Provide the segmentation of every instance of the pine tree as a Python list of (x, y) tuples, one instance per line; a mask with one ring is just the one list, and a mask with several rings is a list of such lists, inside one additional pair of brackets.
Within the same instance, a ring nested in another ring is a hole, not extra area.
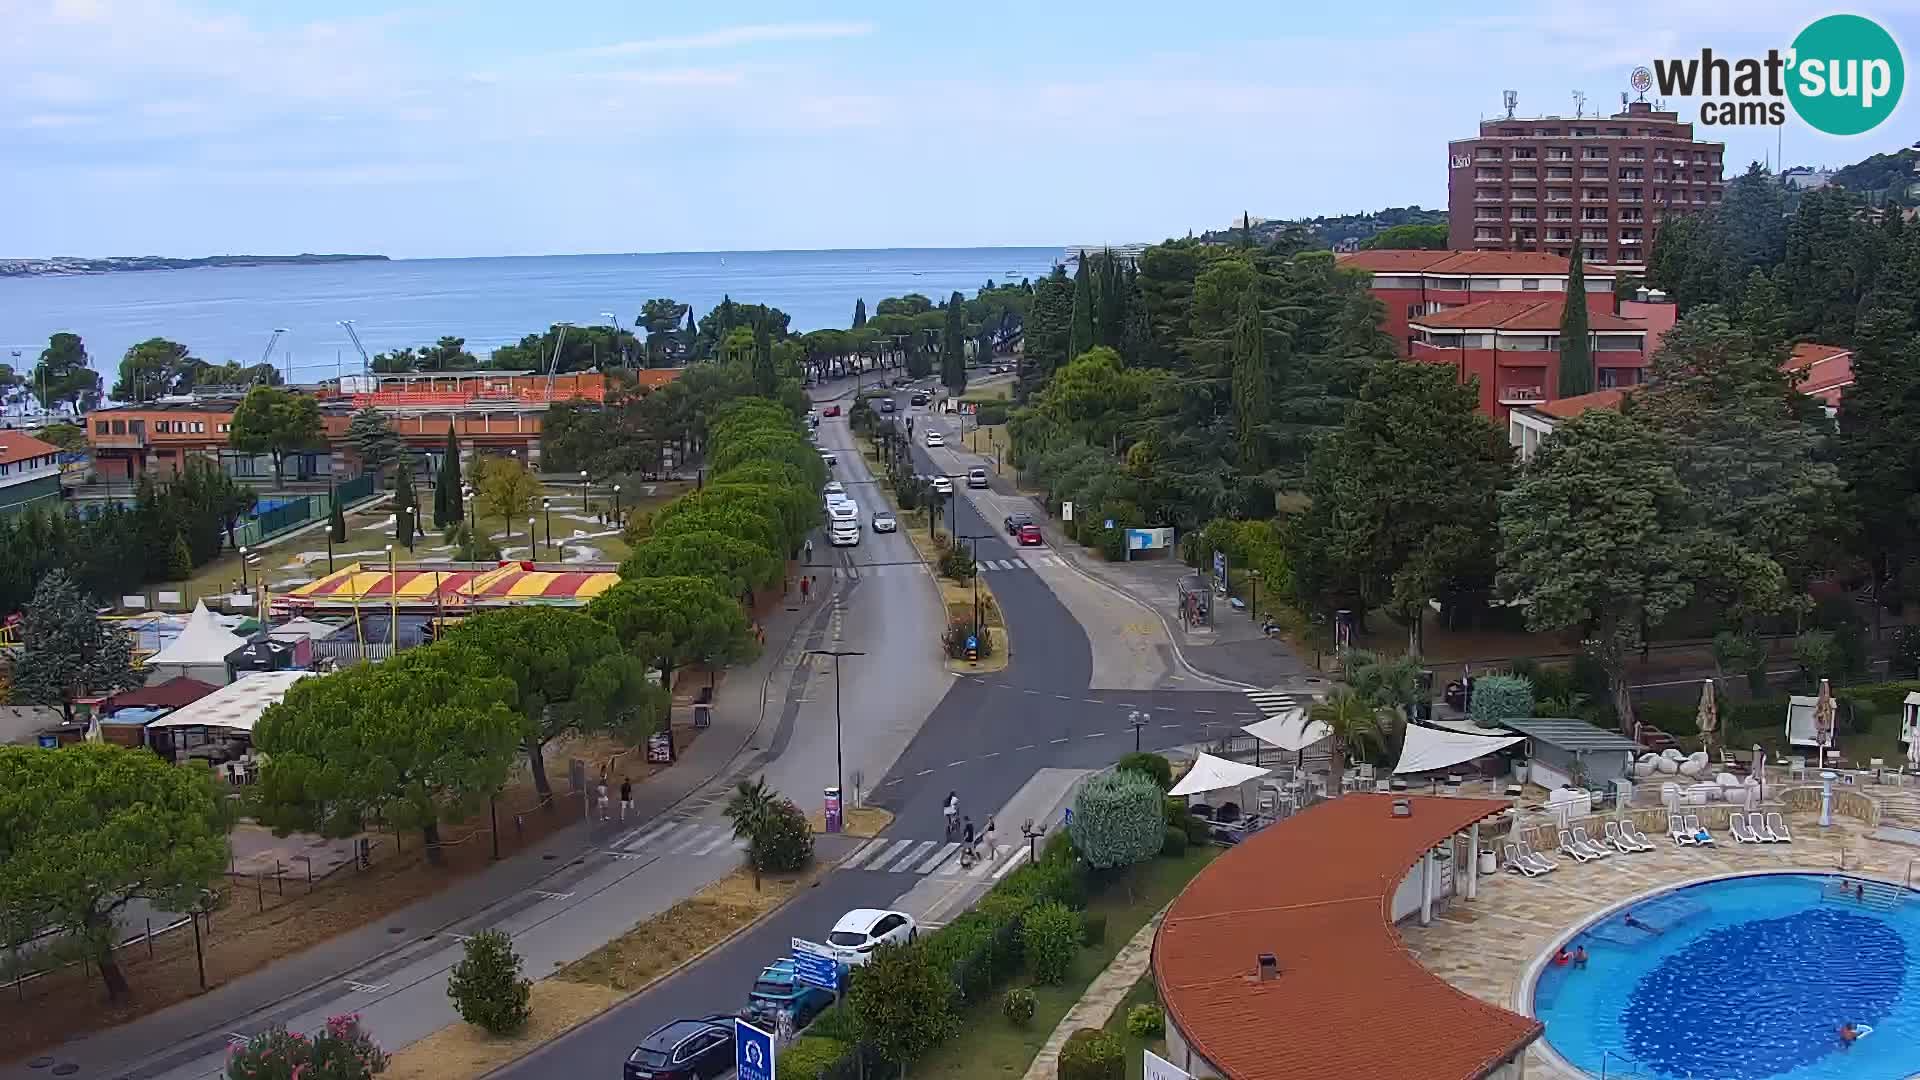
[(858, 298), (856, 302), (851, 328), (856, 330), (865, 326), (867, 322), (867, 313), (864, 298)]
[(1564, 297), (1564, 307), (1560, 330), (1560, 368), (1556, 397), (1564, 398), (1589, 393), (1594, 389), (1594, 380), (1585, 285), (1582, 247), (1575, 245), (1570, 259), (1568, 283)]
[(1250, 475), (1262, 473), (1267, 466), (1262, 428), (1270, 413), (1270, 381), (1266, 353), (1264, 319), (1259, 307), (1257, 287), (1249, 287), (1244, 294), (1233, 334), (1232, 348), (1231, 385), (1235, 437), (1241, 471)]
[(464, 516), (464, 508), (460, 489), (459, 446), (455, 429), (450, 425), (436, 479), (434, 523), (436, 529), (442, 529), (461, 520)]
[(183, 535), (176, 532), (172, 542), (166, 549), (166, 575), (165, 580), (173, 582), (182, 581), (190, 577), (193, 569), (193, 564), (191, 552)]
[(329, 536), (332, 543), (344, 543), (346, 539), (346, 528), (343, 509), (336, 488), (330, 493), (330, 500), (332, 505), (328, 528)]
[(1079, 260), (1074, 280), (1073, 302), (1070, 326), (1070, 333), (1066, 361), (1070, 362), (1094, 346), (1094, 300), (1087, 256), (1083, 255)]
[(1126, 297), (1126, 282), (1121, 263), (1111, 251), (1103, 252), (1099, 276), (1096, 282), (1097, 304), (1097, 317), (1095, 333), (1095, 344), (1120, 349), (1124, 332)]
[(396, 511), (396, 538), (399, 543), (411, 550), (414, 545), (414, 537), (418, 527), (418, 504), (413, 482), (411, 458), (403, 457), (398, 462), (394, 503)]

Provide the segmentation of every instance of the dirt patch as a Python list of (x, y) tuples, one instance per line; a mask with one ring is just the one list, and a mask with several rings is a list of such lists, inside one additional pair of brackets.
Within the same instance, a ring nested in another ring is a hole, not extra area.
[[(856, 807), (843, 811), (842, 835), (859, 838), (870, 838), (882, 831), (893, 821), (893, 815), (888, 811), (874, 807)], [(825, 833), (824, 811), (809, 814), (808, 819), (813, 831), (817, 834)]]
[(734, 933), (786, 901), (816, 875), (817, 871), (791, 876), (764, 875), (757, 890), (750, 871), (738, 870), (664, 911), (635, 925), (631, 930), (556, 972), (551, 979), (585, 983), (625, 993), (637, 992), (673, 969), (723, 942)]
[(531, 1017), (526, 1028), (512, 1037), (496, 1037), (463, 1022), (451, 1024), (393, 1054), (383, 1080), (458, 1080), (481, 1076), (526, 1054), (606, 1010), (624, 996), (619, 992), (602, 986), (551, 979), (535, 982), (531, 989)]

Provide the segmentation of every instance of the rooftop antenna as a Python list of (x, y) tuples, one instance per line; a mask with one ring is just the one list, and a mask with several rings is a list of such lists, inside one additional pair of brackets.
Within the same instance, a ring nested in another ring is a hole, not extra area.
[(1517, 90), (1504, 90), (1503, 95), (1503, 102), (1507, 119), (1513, 119), (1517, 105), (1518, 97)]
[(1577, 90), (1572, 92), (1572, 97), (1576, 107), (1576, 119), (1583, 118), (1584, 112), (1584, 106), (1586, 102), (1587, 96), (1584, 91)]

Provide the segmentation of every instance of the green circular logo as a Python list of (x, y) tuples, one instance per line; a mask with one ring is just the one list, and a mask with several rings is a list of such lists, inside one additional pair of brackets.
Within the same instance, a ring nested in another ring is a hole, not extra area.
[(1788, 74), (1788, 95), (1796, 113), (1812, 127), (1827, 134), (1846, 136), (1861, 134), (1878, 126), (1896, 109), (1904, 84), (1904, 62), (1898, 45), (1883, 27), (1869, 19), (1849, 13), (1824, 17), (1804, 28), (1793, 42), (1794, 63)]

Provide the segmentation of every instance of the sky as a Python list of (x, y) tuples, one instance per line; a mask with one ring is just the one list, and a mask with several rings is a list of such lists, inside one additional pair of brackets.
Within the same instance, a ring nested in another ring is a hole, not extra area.
[[(1576, 89), (1595, 107), (1615, 108), (1633, 66), (1711, 46), (1721, 55), (1760, 55), (1830, 9), (1772, 0), (1693, 0), (1641, 5), (1535, 2), (1315, 4), (977, 1), (967, 4), (639, 0), (377, 3), (360, 0), (0, 0), (0, 256), (342, 252), (434, 257), (603, 252), (1132, 243), (1222, 226), (1239, 213), (1289, 218), (1406, 205), (1444, 206), (1448, 139), (1469, 136), (1514, 88), (1523, 115), (1571, 114)], [(1853, 140), (1821, 136), (1795, 121), (1783, 134), (1787, 163), (1844, 164), (1920, 137), (1913, 90), (1890, 121)], [(1847, 9), (1879, 20), (1920, 62), (1920, 0), (1891, 0)], [(1775, 129), (1722, 128), (1729, 173), (1774, 152)]]

